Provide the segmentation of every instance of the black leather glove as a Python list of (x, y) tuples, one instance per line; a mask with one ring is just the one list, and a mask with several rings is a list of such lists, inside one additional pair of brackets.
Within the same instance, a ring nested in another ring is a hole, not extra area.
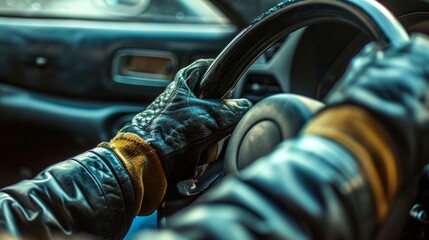
[(193, 176), (194, 171), (203, 150), (210, 145), (220, 140), (230, 134), (237, 123), (252, 105), (247, 99), (229, 100), (214, 100), (200, 99), (195, 96), (192, 91), (194, 87), (198, 82), (212, 62), (212, 60), (199, 60), (178, 72), (174, 80), (159, 97), (142, 112), (133, 118), (131, 124), (123, 128), (120, 132), (136, 134), (146, 141), (156, 152), (161, 160), (167, 180), (172, 181)]
[(423, 164), (428, 162), (429, 141), (428, 134), (429, 114), (428, 110), (429, 104), (429, 41), (427, 37), (419, 35), (414, 35), (409, 43), (399, 47), (392, 47), (384, 51), (380, 51), (375, 44), (370, 44), (354, 59), (342, 80), (327, 97), (328, 105), (349, 104), (361, 106), (372, 114), (385, 126), (389, 133), (396, 149), (393, 149), (398, 156), (398, 167), (402, 174), (401, 178), (408, 179), (421, 170)]
[(391, 46), (384, 51), (378, 50), (377, 45), (371, 44), (362, 50), (353, 60), (341, 81), (334, 88), (327, 97), (327, 107), (318, 113), (305, 128), (304, 133), (328, 139), (349, 152), (358, 164), (361, 176), (355, 178), (356, 188), (352, 190), (357, 198), (353, 199), (356, 217), (360, 230), (359, 231), (378, 235), (377, 239), (390, 239), (398, 237), (406, 219), (417, 190), (417, 185), (423, 165), (428, 161), (428, 149), (427, 143), (429, 139), (427, 135), (429, 119), (428, 105), (429, 81), (429, 40), (423, 36), (413, 36), (409, 42), (401, 46)]
[(218, 100), (200, 99), (195, 96), (192, 91), (212, 62), (212, 60), (199, 60), (178, 72), (175, 78), (161, 95), (142, 112), (136, 115), (129, 124), (122, 129), (108, 144), (101, 144), (113, 151), (123, 164), (133, 182), (136, 202), (136, 212), (144, 215), (149, 214), (158, 208), (168, 188), (170, 192), (175, 190), (177, 181), (194, 178), (197, 174), (196, 170), (201, 163), (202, 155), (206, 148), (229, 135), (237, 123), (252, 105), (247, 99), (229, 100)]

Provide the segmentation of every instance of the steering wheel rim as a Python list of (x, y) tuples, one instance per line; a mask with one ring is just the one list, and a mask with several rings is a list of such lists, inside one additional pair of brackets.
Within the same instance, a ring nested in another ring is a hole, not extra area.
[(266, 13), (257, 18), (252, 24), (240, 32), (226, 47), (216, 58), (201, 80), (200, 84), (195, 87), (194, 93), (201, 98), (212, 99), (224, 98), (234, 87), (241, 77), (256, 59), (261, 55), (271, 46), (285, 36), (300, 28), (321, 22), (334, 21), (344, 22), (352, 25), (364, 32), (384, 49), (391, 45), (401, 45), (409, 41), (409, 36), (397, 19), (382, 5), (374, 0), (290, 0), (281, 3), (271, 9)]

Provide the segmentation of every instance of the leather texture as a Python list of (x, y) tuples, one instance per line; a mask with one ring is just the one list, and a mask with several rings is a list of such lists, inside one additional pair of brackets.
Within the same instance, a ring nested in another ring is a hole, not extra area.
[[(191, 207), (171, 217), (169, 221), (169, 231), (175, 234), (175, 239), (248, 239), (371, 239), (369, 229), (374, 229), (375, 224), (372, 217), (373, 209), (372, 199), (368, 182), (362, 177), (358, 165), (350, 154), (338, 144), (323, 138), (311, 136), (304, 136), (297, 139), (283, 143), (271, 154), (260, 159), (237, 175), (233, 175), (226, 178), (217, 186), (204, 195)], [(145, 239), (147, 233), (143, 233), (140, 239)]]
[(100, 239), (121, 239), (128, 231), (135, 212), (134, 194), (131, 181), (121, 163), (111, 151), (103, 148), (96, 148), (82, 154), (47, 168), (32, 180), (27, 180), (0, 190), (0, 232), (7, 232), (24, 239), (55, 239), (65, 235), (88, 234)]
[(330, 106), (349, 104), (358, 105), (371, 112), (389, 131), (396, 147), (395, 152), (399, 161), (398, 165), (402, 172), (402, 177), (405, 184), (416, 176), (416, 171), (420, 171), (429, 158), (429, 114), (428, 110), (429, 102), (429, 41), (427, 37), (422, 35), (414, 35), (409, 43), (399, 47), (391, 48), (381, 51), (373, 44), (368, 46), (354, 59), (344, 77), (327, 98), (327, 102)]
[[(173, 216), (169, 221), (169, 230), (162, 230), (156, 233), (144, 233), (141, 239), (161, 239), (165, 237), (172, 239), (325, 239), (368, 239), (368, 232), (361, 231), (374, 224), (370, 217), (373, 210), (369, 187), (361, 175), (359, 168), (354, 159), (349, 153), (334, 142), (319, 137), (305, 136), (296, 140), (281, 144), (272, 154), (262, 158), (247, 168), (238, 176), (230, 176), (200, 199), (195, 205)], [(51, 167), (34, 179), (16, 184), (0, 191), (0, 229), (19, 236), (29, 236), (39, 239), (55, 239), (63, 235), (89, 234), (95, 239), (121, 239), (127, 231), (135, 211), (133, 190), (131, 182), (120, 162), (108, 149), (97, 148)], [(366, 216), (365, 221), (361, 221), (361, 216)]]
[(407, 215), (413, 201), (417, 195), (417, 186), (420, 179), (423, 167), (429, 160), (429, 114), (428, 110), (429, 102), (429, 68), (428, 64), (429, 56), (429, 41), (427, 36), (415, 35), (411, 37), (410, 42), (399, 47), (391, 48), (382, 51), (373, 44), (368, 46), (354, 59), (342, 80), (327, 97), (327, 103), (333, 107), (340, 105), (354, 105), (364, 108), (380, 122), (390, 134), (391, 143), (394, 147), (390, 150), (395, 154), (396, 165), (399, 170), (398, 180), (399, 184), (397, 195), (392, 204), (385, 222), (381, 224), (378, 239), (391, 239), (398, 238), (405, 223)]
[(202, 153), (207, 147), (217, 142), (231, 133), (234, 127), (246, 112), (251, 108), (252, 104), (247, 99), (227, 100), (218, 100), (200, 99), (195, 96), (192, 91), (212, 62), (212, 60), (199, 60), (188, 66), (177, 73), (174, 80), (160, 96), (141, 113), (135, 116), (132, 120), (130, 125), (124, 127), (120, 132), (127, 132), (137, 134), (155, 149), (162, 162), (166, 177), (168, 181), (174, 181), (193, 178), (195, 174), (195, 169)]

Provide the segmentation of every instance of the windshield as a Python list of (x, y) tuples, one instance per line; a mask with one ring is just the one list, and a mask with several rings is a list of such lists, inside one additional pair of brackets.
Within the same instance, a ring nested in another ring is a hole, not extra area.
[(226, 17), (212, 4), (206, 0), (0, 0), (0, 15), (4, 16), (27, 17), (60, 18), (94, 19), (103, 20), (143, 21), (153, 22), (157, 22), (218, 23), (216, 24), (228, 23)]

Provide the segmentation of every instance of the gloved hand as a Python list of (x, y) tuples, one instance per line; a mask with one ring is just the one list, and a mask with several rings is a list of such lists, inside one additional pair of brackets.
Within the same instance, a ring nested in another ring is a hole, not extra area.
[(129, 125), (125, 126), (111, 142), (108, 147), (112, 149), (123, 163), (134, 182), (136, 193), (137, 204), (143, 203), (140, 210), (140, 214), (149, 214), (157, 208), (163, 197), (168, 183), (176, 183), (177, 181), (194, 177), (195, 169), (199, 163), (202, 152), (208, 147), (230, 134), (237, 123), (252, 105), (247, 99), (229, 100), (217, 100), (199, 99), (191, 92), (212, 62), (211, 60), (199, 60), (178, 72), (174, 80), (159, 97), (142, 112), (136, 115)]
[(352, 104), (364, 107), (383, 124), (390, 133), (392, 139), (398, 151), (400, 161), (399, 166), (404, 176), (414, 175), (429, 159), (429, 139), (427, 134), (429, 129), (429, 42), (427, 36), (420, 35), (411, 36), (411, 42), (400, 47), (392, 47), (384, 51), (380, 51), (375, 44), (370, 44), (354, 59), (340, 84), (328, 95), (327, 100), (328, 105)]
[[(396, 205), (395, 209), (406, 212), (412, 199), (411, 191), (415, 191), (418, 179), (424, 164), (428, 162), (429, 140), (427, 133), (429, 129), (429, 41), (427, 37), (416, 35), (411, 38), (410, 42), (400, 46), (392, 46), (388, 49), (382, 51), (373, 44), (368, 45), (353, 60), (344, 76), (327, 97), (327, 108), (317, 114), (306, 128), (303, 133), (320, 136), (331, 140), (342, 146), (355, 156), (362, 170), (362, 183), (370, 186), (374, 204), (373, 208), (378, 222), (384, 222), (393, 202), (402, 202), (402, 207)], [(404, 197), (402, 201), (398, 201), (399, 195)], [(398, 219), (398, 217), (392, 217), (388, 219)]]

